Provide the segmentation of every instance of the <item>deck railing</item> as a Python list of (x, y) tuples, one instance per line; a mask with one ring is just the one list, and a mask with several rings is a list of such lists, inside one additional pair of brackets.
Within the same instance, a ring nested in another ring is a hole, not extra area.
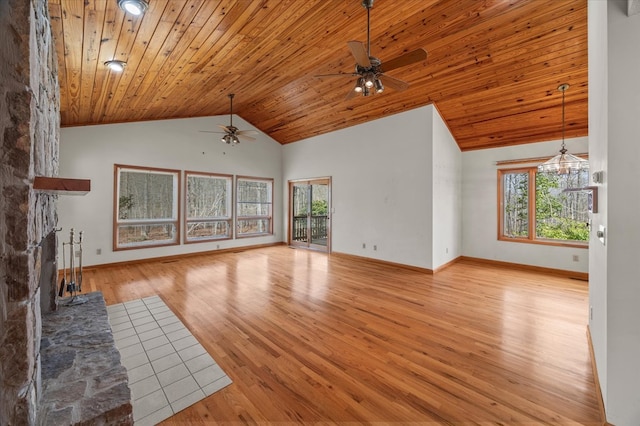
[[(311, 216), (311, 230), (310, 241), (312, 242), (325, 241), (327, 237), (327, 215), (322, 215), (320, 216)], [(296, 241), (307, 241), (307, 215), (302, 216), (295, 216), (293, 222), (292, 240)]]

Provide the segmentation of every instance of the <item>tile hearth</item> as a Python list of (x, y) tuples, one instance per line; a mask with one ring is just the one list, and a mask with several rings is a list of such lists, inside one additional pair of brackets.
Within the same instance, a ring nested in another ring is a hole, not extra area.
[(123, 364), (127, 370), (132, 399), (134, 421), (136, 425), (156, 424), (232, 383), (230, 379), (184, 325), (158, 295), (119, 304), (106, 306), (116, 346), (120, 352)]

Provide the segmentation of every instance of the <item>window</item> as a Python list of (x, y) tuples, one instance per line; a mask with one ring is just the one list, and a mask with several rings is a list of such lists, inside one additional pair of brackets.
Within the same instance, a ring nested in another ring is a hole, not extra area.
[(563, 192), (566, 188), (580, 188), (588, 185), (589, 174), (588, 170), (564, 175), (537, 172), (537, 168), (498, 170), (499, 206), (499, 239), (503, 240), (564, 245), (587, 245), (589, 238), (589, 215), (591, 199), (589, 193), (577, 191)]
[(185, 242), (199, 242), (232, 238), (232, 176), (185, 171), (186, 189), (186, 199)]
[(243, 237), (263, 235), (268, 235), (273, 233), (272, 226), (273, 181), (273, 179), (269, 179), (246, 177), (237, 177), (236, 184), (236, 196), (237, 200), (236, 219), (237, 237)]
[(179, 211), (178, 207), (180, 171), (132, 166), (115, 165), (114, 236), (114, 250), (128, 249), (155, 246), (179, 244)]

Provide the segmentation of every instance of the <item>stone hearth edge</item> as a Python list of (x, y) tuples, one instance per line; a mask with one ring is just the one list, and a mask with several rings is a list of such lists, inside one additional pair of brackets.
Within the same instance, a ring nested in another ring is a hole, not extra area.
[(37, 416), (40, 424), (116, 424), (120, 425), (133, 424), (131, 397), (126, 369), (121, 363), (120, 353), (115, 345), (103, 295), (99, 291), (80, 295), (86, 299), (86, 303), (73, 306), (65, 306), (62, 299), (57, 310), (43, 315), (41, 347), (40, 351), (43, 392)]

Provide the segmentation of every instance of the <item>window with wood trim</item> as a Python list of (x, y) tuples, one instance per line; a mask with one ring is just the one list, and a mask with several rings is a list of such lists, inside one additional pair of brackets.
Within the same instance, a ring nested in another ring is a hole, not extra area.
[(114, 250), (141, 248), (147, 247), (179, 244), (179, 207), (180, 171), (176, 170), (120, 165), (115, 165), (114, 236)]
[(584, 246), (588, 244), (589, 236), (589, 214), (592, 202), (590, 193), (575, 191), (565, 192), (566, 188), (580, 188), (588, 185), (589, 175), (588, 170), (564, 175), (538, 172), (536, 167), (498, 170), (498, 204), (499, 220), (498, 240), (529, 242), (556, 245), (569, 245)]
[(233, 238), (232, 216), (232, 175), (225, 175), (185, 171), (185, 205), (186, 211), (185, 218), (185, 243), (227, 239)]
[(249, 237), (254, 236), (269, 235), (273, 233), (273, 179), (265, 178), (246, 177), (238, 176), (236, 179), (236, 237)]

